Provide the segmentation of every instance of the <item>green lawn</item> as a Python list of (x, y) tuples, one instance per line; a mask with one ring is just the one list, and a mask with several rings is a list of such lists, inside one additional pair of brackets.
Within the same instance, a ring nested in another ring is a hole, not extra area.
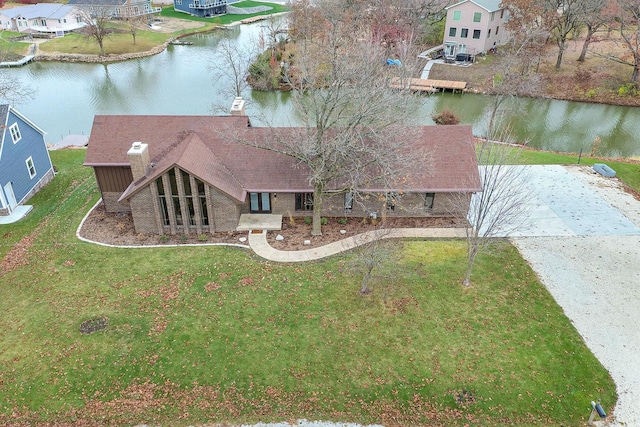
[(23, 34), (17, 32), (5, 31), (0, 31), (0, 62), (17, 60), (28, 54), (32, 43), (19, 41), (12, 41), (10, 38), (22, 36)]
[[(386, 268), (393, 278), (375, 282), (373, 295), (359, 296), (359, 280), (347, 267), (350, 253), (319, 262), (291, 266), (266, 262), (239, 248), (191, 247), (145, 249), (114, 249), (83, 243), (73, 236), (82, 217), (99, 196), (91, 170), (82, 166), (83, 150), (52, 151), (52, 159), (60, 172), (54, 180), (31, 200), (36, 209), (21, 223), (0, 227), (0, 259), (13, 260), (0, 269), (0, 424), (33, 425), (40, 423), (185, 425), (217, 421), (247, 422), (293, 420), (300, 418), (400, 425), (584, 425), (590, 410), (589, 402), (601, 397), (609, 412), (616, 401), (615, 387), (607, 372), (587, 349), (575, 329), (517, 251), (506, 242), (478, 260), (473, 287), (464, 288), (459, 284), (465, 269), (465, 246), (463, 241), (406, 241), (398, 247), (400, 261)], [(108, 317), (107, 330), (83, 336), (78, 329), (83, 320)]]
[(578, 164), (578, 160), (583, 165), (592, 165), (596, 163), (605, 163), (616, 171), (616, 176), (623, 181), (629, 186), (640, 193), (640, 161), (628, 161), (609, 159), (604, 159), (585, 156), (580, 157), (575, 154), (568, 154), (556, 153), (526, 149), (521, 149), (517, 158), (520, 163), (535, 164)]
[(289, 11), (289, 8), (279, 4), (254, 1), (240, 1), (242, 2), (233, 3), (232, 6), (242, 8), (248, 8), (267, 5), (273, 9), (263, 12), (251, 14), (227, 14), (211, 18), (203, 18), (189, 15), (185, 13), (175, 11), (172, 5), (164, 7), (163, 8), (160, 16), (172, 17), (196, 21), (207, 22), (212, 22), (219, 25), (224, 25), (242, 20), (250, 17), (268, 15)]
[[(181, 30), (173, 33), (161, 33), (154, 31), (140, 30), (136, 36), (136, 45), (133, 44), (133, 37), (127, 30), (126, 24), (113, 21), (113, 27), (118, 28), (123, 32), (109, 35), (104, 40), (105, 54), (121, 54), (145, 52), (164, 43), (170, 38), (197, 32), (204, 32), (213, 30), (218, 26), (236, 22), (249, 17), (267, 15), (287, 11), (287, 7), (277, 4), (248, 1), (234, 3), (234, 6), (244, 8), (265, 5), (273, 8), (268, 11), (259, 13), (242, 15), (228, 14), (213, 18), (201, 18), (174, 11), (173, 6), (167, 6), (162, 9), (161, 16), (193, 21), (203, 22), (202, 28)], [(45, 52), (57, 52), (96, 55), (101, 54), (96, 42), (79, 34), (69, 34), (64, 37), (54, 39), (40, 45), (39, 49)], [(3, 42), (0, 38), (0, 48)]]

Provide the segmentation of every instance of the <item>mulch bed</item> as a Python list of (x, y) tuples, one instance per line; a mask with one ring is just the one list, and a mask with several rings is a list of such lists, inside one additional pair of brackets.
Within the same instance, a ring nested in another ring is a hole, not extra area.
[[(378, 228), (428, 228), (433, 227), (446, 228), (463, 226), (460, 222), (452, 218), (436, 218), (387, 218), (383, 220), (378, 220), (374, 225), (369, 219), (365, 220), (361, 218), (348, 218), (344, 224), (344, 218), (327, 218), (327, 223), (322, 226), (322, 236), (311, 236), (311, 224), (306, 223), (303, 218), (295, 218), (293, 224), (288, 218), (283, 219), (282, 230), (268, 232), (267, 237), (270, 244), (275, 248), (281, 250), (301, 250), (320, 246)], [(136, 233), (133, 224), (131, 213), (106, 213), (103, 204), (99, 204), (86, 219), (80, 232), (81, 237), (96, 242), (120, 246), (140, 246), (220, 243), (225, 244), (248, 244), (239, 239), (248, 237), (248, 232), (228, 232), (181, 235), (152, 235)], [(275, 240), (278, 235), (282, 236), (284, 240)], [(310, 244), (305, 246), (305, 240), (309, 240)]]

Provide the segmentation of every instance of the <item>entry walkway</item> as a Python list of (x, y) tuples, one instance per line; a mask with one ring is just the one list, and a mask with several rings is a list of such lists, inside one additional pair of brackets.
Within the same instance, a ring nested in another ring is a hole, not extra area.
[[(303, 262), (321, 259), (348, 250), (352, 249), (358, 246), (372, 241), (376, 235), (376, 231), (367, 232), (319, 247), (297, 251), (284, 251), (275, 249), (267, 242), (267, 231), (249, 232), (248, 244), (257, 255), (269, 260), (279, 262)], [(459, 228), (406, 228), (404, 229), (391, 229), (385, 232), (382, 238), (465, 238), (465, 229)]]

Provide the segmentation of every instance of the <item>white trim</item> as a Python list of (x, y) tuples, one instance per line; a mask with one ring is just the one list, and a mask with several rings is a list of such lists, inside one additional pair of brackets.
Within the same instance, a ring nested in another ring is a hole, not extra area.
[(3, 186), (0, 185), (0, 209), (8, 208), (8, 204), (5, 200)]
[[(18, 205), (13, 188), (12, 183), (8, 181), (3, 188), (5, 195), (7, 199), (7, 205), (9, 209), (9, 213), (10, 212)], [(12, 201), (14, 202), (13, 207), (12, 205)]]

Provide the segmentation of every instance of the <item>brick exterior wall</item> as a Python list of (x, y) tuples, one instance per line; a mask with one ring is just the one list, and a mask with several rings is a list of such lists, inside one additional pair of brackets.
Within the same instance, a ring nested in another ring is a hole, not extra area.
[(155, 201), (150, 187), (146, 187), (134, 195), (130, 200), (131, 211), (134, 223), (134, 227), (137, 233), (146, 234), (163, 234), (163, 229), (158, 227), (158, 212), (155, 206)]
[(131, 212), (131, 207), (128, 201), (117, 202), (121, 195), (122, 197), (122, 192), (103, 192), (102, 197), (106, 212), (112, 213), (127, 212)]
[(209, 208), (212, 212), (213, 216), (214, 231), (218, 232), (227, 231), (235, 231), (238, 225), (242, 205), (226, 194), (214, 187), (210, 187)]
[[(391, 217), (438, 217), (465, 216), (468, 210), (471, 194), (463, 196), (452, 193), (435, 193), (433, 208), (429, 209), (425, 205), (426, 193), (409, 193), (398, 196), (394, 210), (386, 209), (384, 202), (384, 198), (372, 193), (363, 204), (354, 201), (352, 209), (346, 213), (344, 208), (345, 198), (344, 193), (325, 198), (323, 202), (323, 216), (332, 217), (368, 217), (371, 212), (376, 212), (379, 218), (384, 216)], [(312, 211), (295, 211), (295, 193), (276, 193), (278, 196), (271, 195), (271, 206), (273, 214), (279, 214), (285, 217), (291, 216), (298, 217), (312, 216)], [(241, 207), (241, 214), (250, 213), (249, 198)], [(463, 197), (462, 202), (459, 197)]]
[[(167, 205), (171, 226), (163, 225), (156, 184), (151, 185), (132, 196), (130, 200), (130, 206), (136, 232), (146, 234), (180, 234), (235, 231), (241, 214), (250, 212), (249, 196), (243, 205), (215, 187), (206, 186), (206, 195), (209, 226), (199, 224), (194, 226), (177, 225), (177, 217), (187, 218), (183, 191), (178, 192), (182, 201), (180, 209), (173, 209), (171, 201)], [(464, 195), (462, 204), (459, 200), (460, 196), (452, 193), (435, 193), (432, 209), (425, 206), (425, 193), (409, 193), (398, 196), (394, 209), (387, 209), (384, 204), (384, 198), (372, 193), (365, 201), (365, 205), (354, 201), (352, 209), (347, 212), (344, 208), (344, 194), (327, 197), (324, 202), (323, 216), (332, 217), (367, 217), (374, 211), (379, 218), (390, 217), (437, 217), (466, 216), (471, 195)], [(312, 211), (295, 211), (295, 193), (277, 193), (277, 195), (271, 194), (271, 203), (272, 213), (285, 216), (303, 217), (312, 215)], [(201, 218), (202, 212), (196, 208), (196, 217)], [(168, 188), (167, 182), (164, 188)], [(168, 179), (165, 174), (164, 179)]]

